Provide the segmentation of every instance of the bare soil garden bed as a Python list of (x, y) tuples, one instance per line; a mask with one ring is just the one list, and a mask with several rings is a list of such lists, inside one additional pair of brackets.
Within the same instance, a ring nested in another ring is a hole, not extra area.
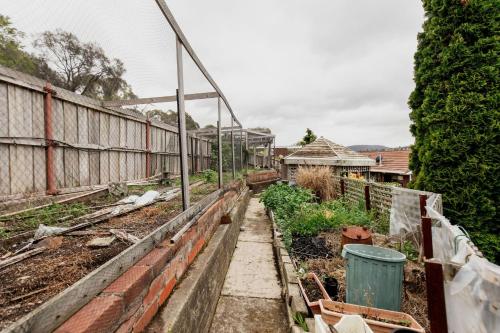
[[(93, 248), (86, 246), (87, 242), (98, 236), (109, 236), (109, 229), (119, 229), (139, 238), (142, 238), (160, 226), (168, 222), (182, 211), (182, 203), (180, 195), (166, 202), (162, 201), (157, 203), (129, 213), (125, 215), (112, 218), (84, 229), (80, 235), (64, 235), (61, 244), (53, 249), (48, 249), (41, 253), (0, 270), (0, 329), (4, 328), (35, 309), (46, 301), (105, 263), (129, 247), (131, 243), (117, 239), (108, 246), (101, 248)], [(193, 204), (217, 189), (216, 184), (205, 184), (191, 189), (191, 201)], [(21, 245), (12, 243), (11, 247), (2, 248), (2, 252), (13, 251)]]

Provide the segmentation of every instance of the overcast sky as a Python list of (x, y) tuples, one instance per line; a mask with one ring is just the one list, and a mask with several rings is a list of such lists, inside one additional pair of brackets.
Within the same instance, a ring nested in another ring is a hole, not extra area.
[[(423, 22), (423, 11), (419, 0), (260, 0), (246, 1), (224, 0), (166, 0), (169, 6), (197, 54), (225, 94), (237, 116), (245, 127), (268, 126), (277, 136), (277, 145), (296, 144), (308, 126), (316, 133), (341, 144), (381, 144), (389, 146), (407, 145), (413, 141), (410, 135), (407, 100), (413, 88), (413, 57), (416, 47), (416, 38)], [(175, 39), (153, 0), (38, 0), (0, 0), (0, 13), (10, 16), (15, 26), (32, 38), (42, 31), (60, 28), (73, 32), (83, 41), (94, 41), (101, 45), (109, 55), (123, 60), (127, 69), (126, 78), (140, 97), (175, 94), (176, 83), (175, 66)], [(214, 100), (188, 103), (188, 111), (203, 125), (215, 122), (216, 104)], [(190, 61), (185, 59), (186, 92), (210, 91), (210, 87)], [(174, 109), (176, 104), (154, 106)]]

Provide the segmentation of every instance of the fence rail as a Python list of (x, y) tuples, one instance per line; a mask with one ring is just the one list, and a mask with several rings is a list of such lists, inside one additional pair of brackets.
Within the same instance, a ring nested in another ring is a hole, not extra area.
[[(149, 120), (139, 112), (102, 106), (101, 102), (57, 87), (50, 88), (43, 80), (0, 66), (0, 200), (14, 199), (46, 192), (62, 193), (112, 182), (142, 179), (165, 171), (175, 174), (180, 174), (179, 140), (177, 128), (154, 120)], [(188, 164), (191, 172), (201, 171), (210, 167), (211, 144), (210, 140), (188, 135)]]

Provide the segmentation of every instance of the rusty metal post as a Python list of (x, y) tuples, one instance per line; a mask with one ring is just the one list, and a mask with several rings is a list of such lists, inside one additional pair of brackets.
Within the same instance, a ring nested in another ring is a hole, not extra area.
[(427, 195), (423, 194), (420, 194), (419, 197), (420, 211), (421, 217), (425, 217), (427, 214), (426, 208)]
[(366, 210), (369, 211), (371, 210), (370, 191), (370, 187), (369, 185), (365, 185), (364, 188), (365, 206)]
[(422, 238), (423, 246), (424, 258), (429, 259), (433, 258), (432, 232), (432, 222), (431, 218), (427, 217), (422, 217), (421, 220)]
[(44, 113), (46, 150), (46, 187), (47, 185), (46, 193), (49, 195), (54, 195), (58, 193), (56, 184), (55, 165), (54, 155), (55, 145), (53, 133), (53, 125), (52, 102), (52, 95), (56, 93), (52, 88), (50, 83), (47, 82), (44, 88), (45, 93), (44, 98)]
[(430, 329), (432, 333), (448, 332), (447, 325), (446, 307), (445, 302), (443, 269), (441, 264), (436, 262), (427, 261), (425, 262), (426, 282), (427, 294), (428, 316), (430, 324)]
[(344, 194), (345, 196), (345, 183), (343, 179), (340, 179), (340, 187), (342, 197)]
[(149, 178), (151, 175), (151, 123), (149, 119), (146, 122), (146, 178)]

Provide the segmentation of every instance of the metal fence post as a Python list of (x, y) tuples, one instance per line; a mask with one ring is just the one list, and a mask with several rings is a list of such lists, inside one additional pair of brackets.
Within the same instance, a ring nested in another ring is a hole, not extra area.
[(272, 151), (272, 141), (268, 143), (268, 165), (269, 169), (272, 169), (272, 155), (271, 157)]
[(427, 195), (423, 194), (420, 194), (419, 197), (420, 213), (421, 217), (425, 217), (427, 214), (426, 208), (425, 207), (426, 205)]
[(231, 147), (232, 165), (232, 178), (235, 179), (236, 177), (235, 164), (235, 160), (234, 141), (234, 130), (233, 132), (234, 120), (232, 116), (231, 119)]
[(364, 188), (365, 206), (366, 210), (369, 211), (371, 210), (370, 190), (370, 186), (369, 185), (365, 185)]
[(342, 197), (344, 194), (345, 196), (345, 184), (343, 179), (340, 179), (340, 187)]
[(240, 172), (242, 172), (243, 168), (243, 130), (241, 127), (240, 132), (240, 164)]
[(248, 172), (249, 164), (249, 156), (248, 139), (248, 132), (245, 131), (245, 163), (246, 169)]
[(432, 333), (448, 332), (445, 300), (444, 291), (444, 284), (443, 268), (441, 263), (429, 261), (425, 261), (426, 282), (427, 294), (428, 316), (430, 324), (430, 329)]
[(58, 193), (56, 183), (54, 153), (54, 149), (55, 144), (53, 134), (53, 127), (52, 104), (52, 94), (56, 94), (52, 88), (51, 85), (48, 81), (44, 89), (45, 93), (44, 98), (44, 117), (45, 127), (46, 153), (46, 193), (49, 195), (54, 195)]
[(222, 149), (222, 141), (221, 120), (221, 100), (219, 96), (218, 101), (218, 119), (217, 124), (218, 152), (218, 178), (219, 188), (223, 188), (223, 180)]
[(146, 149), (146, 178), (149, 178), (151, 175), (151, 123), (149, 119), (146, 122)]
[(177, 105), (179, 129), (179, 144), (180, 152), (181, 180), (182, 194), (183, 210), (187, 210), (189, 207), (189, 182), (188, 167), (187, 144), (187, 137), (185, 113), (184, 92), (183, 72), (182, 51), (182, 44), (179, 38), (177, 36), (176, 41), (177, 71), (178, 80), (177, 99)]

